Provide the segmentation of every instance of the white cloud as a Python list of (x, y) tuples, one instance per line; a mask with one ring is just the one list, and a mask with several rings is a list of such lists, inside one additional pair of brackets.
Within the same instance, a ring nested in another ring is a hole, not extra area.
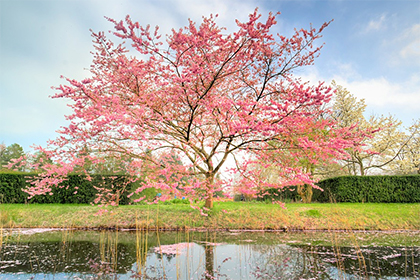
[[(218, 14), (218, 19), (215, 21), (221, 26), (225, 26), (229, 28), (236, 26), (234, 19), (237, 18), (242, 21), (247, 19), (249, 14), (254, 11), (255, 7), (259, 6), (258, 2), (251, 0), (216, 0), (212, 1), (202, 0), (161, 0), (149, 1), (127, 0), (116, 1), (108, 0), (91, 0), (83, 3), (84, 8), (95, 16), (96, 23), (103, 21), (104, 30), (108, 30), (113, 28), (112, 24), (106, 22), (103, 16), (112, 18), (118, 21), (124, 19), (126, 15), (130, 15), (131, 19), (139, 22), (142, 27), (150, 23), (151, 27), (158, 25), (162, 35), (171, 33), (172, 27), (176, 30), (187, 25), (188, 25), (188, 18), (200, 24), (203, 16), (207, 17), (211, 14)], [(268, 12), (259, 8), (259, 12), (266, 16)]]
[(366, 111), (366, 116), (375, 115), (392, 115), (403, 122), (406, 127), (412, 124), (414, 120), (420, 120), (420, 90), (420, 82), (418, 78), (413, 78), (401, 83), (390, 81), (382, 77), (370, 79), (350, 81), (344, 79), (336, 78), (337, 83), (345, 87), (354, 95), (359, 99), (364, 98), (367, 106)]
[[(376, 52), (372, 52), (381, 61), (389, 67), (391, 72), (392, 71), (403, 69), (407, 72), (414, 71), (418, 72), (420, 61), (420, 23), (416, 23), (406, 27), (400, 27), (390, 30), (381, 37), (374, 46)], [(407, 68), (413, 66), (415, 68)], [(365, 39), (369, 41), (369, 38)]]
[(351, 64), (346, 64), (340, 65), (338, 64), (333, 67), (337, 70), (335, 75), (329, 76), (321, 74), (315, 67), (302, 76), (303, 81), (309, 81), (314, 84), (320, 81), (325, 81), (327, 84), (333, 80), (349, 90), (349, 92), (359, 99), (365, 99), (367, 106), (366, 115), (386, 115), (390, 114), (395, 116), (407, 125), (411, 124), (412, 120), (420, 119), (420, 76), (414, 74), (403, 81), (398, 82), (389, 80), (384, 77), (365, 78), (352, 68)]
[(399, 53), (402, 59), (409, 60), (413, 62), (420, 63), (420, 24), (415, 24), (404, 32), (400, 38), (398, 40), (402, 42), (403, 46)]
[(337, 83), (344, 86), (353, 94), (360, 99), (364, 98), (367, 104), (377, 107), (394, 106), (403, 109), (414, 110), (414, 109), (418, 110), (420, 102), (419, 81), (412, 80), (404, 83), (394, 83), (382, 77), (364, 80), (364, 79), (352, 81), (348, 81), (347, 79), (340, 77), (336, 77), (335, 79)]
[(363, 33), (367, 33), (375, 31), (378, 31), (386, 28), (386, 24), (387, 16), (384, 14), (382, 14), (379, 18), (370, 20), (366, 27), (362, 30)]
[[(252, 13), (257, 5), (251, 1), (242, 1), (234, 0), (228, 1), (222, 0), (208, 1), (186, 0), (178, 0), (176, 5), (178, 12), (182, 15), (186, 17), (191, 17), (191, 15), (196, 15), (191, 19), (200, 21), (202, 16), (208, 16), (211, 14), (219, 14), (220, 23), (221, 25), (232, 26), (236, 26), (234, 19), (237, 18), (241, 21), (246, 20), (251, 12)], [(259, 10), (259, 12), (265, 14), (264, 11)], [(185, 9), (186, 6), (189, 9)]]

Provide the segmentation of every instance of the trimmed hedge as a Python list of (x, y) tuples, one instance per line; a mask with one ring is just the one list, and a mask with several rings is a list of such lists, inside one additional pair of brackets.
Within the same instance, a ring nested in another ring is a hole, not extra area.
[(344, 176), (326, 179), (317, 183), (324, 191), (314, 190), (313, 200), (320, 202), (371, 202), (394, 203), (420, 203), (420, 175), (406, 175), (404, 176)]
[[(64, 181), (57, 187), (52, 188), (53, 195), (38, 195), (28, 200), (28, 194), (21, 190), (30, 185), (27, 181), (37, 175), (35, 174), (10, 172), (12, 173), (0, 173), (0, 203), (43, 203), (74, 204), (88, 204), (93, 202), (98, 192), (93, 186), (102, 186), (112, 190), (112, 193), (122, 189), (127, 182), (128, 177), (124, 175), (91, 175), (92, 181), (87, 180), (85, 175), (68, 175), (66, 180)], [(127, 196), (132, 187), (132, 183), (128, 183), (125, 191), (120, 195), (119, 204), (124, 205), (129, 204), (129, 199)]]
[(264, 201), (271, 202), (272, 200), (276, 201), (293, 202), (300, 201), (301, 199), (298, 193), (297, 192), (296, 187), (287, 187), (283, 189), (270, 188), (266, 190), (262, 191), (258, 194), (257, 201)]
[[(390, 176), (381, 176), (344, 176), (326, 179), (317, 183), (324, 191), (313, 189), (313, 193), (312, 202), (365, 202), (398, 203), (420, 203), (420, 175)], [(273, 199), (279, 201), (301, 201), (300, 196), (297, 194), (296, 187), (292, 187), (289, 189), (282, 190), (274, 189), (269, 189), (262, 192), (267, 194), (256, 199), (259, 201), (270, 201)]]
[[(408, 175), (404, 176), (344, 176), (326, 179), (317, 183), (324, 191), (314, 189), (312, 201), (323, 202), (373, 202), (396, 203), (420, 203), (420, 175)], [(129, 204), (130, 200), (127, 196), (134, 187), (133, 183), (127, 183), (128, 176), (122, 175), (92, 175), (92, 181), (88, 181), (84, 175), (69, 175), (66, 180), (61, 183), (59, 188), (52, 188), (53, 195), (39, 195), (27, 200), (28, 194), (21, 190), (29, 185), (28, 180), (37, 174), (8, 172), (6, 173), (0, 173), (0, 203), (53, 203), (88, 204), (94, 201), (96, 197), (97, 191), (93, 186), (102, 185), (112, 190), (113, 194), (127, 184), (126, 190), (120, 196), (119, 204), (124, 205)], [(301, 201), (294, 186), (289, 190), (280, 191), (276, 189), (272, 189), (266, 190), (269, 194), (257, 200), (272, 200), (270, 199), (285, 201)], [(75, 187), (78, 187), (76, 195), (74, 192), (76, 191)]]

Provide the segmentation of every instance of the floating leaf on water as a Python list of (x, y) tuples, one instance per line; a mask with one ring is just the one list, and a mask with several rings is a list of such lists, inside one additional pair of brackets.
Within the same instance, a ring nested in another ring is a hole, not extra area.
[(402, 255), (400, 254), (392, 254), (394, 255), (390, 255), (382, 257), (382, 259), (386, 259), (385, 260), (392, 258), (400, 257)]
[(158, 247), (154, 247), (154, 252), (156, 253), (174, 255), (178, 255), (182, 254), (185, 249), (193, 246), (195, 244), (193, 243), (175, 243), (177, 244), (166, 245), (162, 245)]

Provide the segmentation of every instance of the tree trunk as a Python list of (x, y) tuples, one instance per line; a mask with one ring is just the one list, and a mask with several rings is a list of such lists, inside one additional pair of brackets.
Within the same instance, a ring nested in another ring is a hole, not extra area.
[(206, 175), (206, 195), (207, 197), (204, 206), (209, 209), (212, 209), (213, 207), (213, 201), (214, 183), (214, 174), (212, 173)]
[(311, 203), (313, 194), (313, 187), (310, 185), (305, 185), (306, 189), (306, 203)]
[(303, 185), (298, 185), (297, 187), (297, 191), (302, 200), (303, 203), (311, 203), (312, 200), (313, 190), (312, 186), (305, 184)]
[[(301, 198), (303, 203), (311, 203), (312, 200), (313, 190), (312, 186), (307, 184), (302, 184), (304, 185), (298, 185), (297, 187), (297, 191)], [(305, 172), (310, 174), (312, 178), (315, 169), (315, 165), (313, 165), (309, 161), (305, 167)]]
[(365, 170), (363, 164), (363, 162), (361, 162), (359, 163), (360, 169), (360, 175), (363, 176), (365, 175)]
[(205, 205), (203, 205), (207, 208), (212, 209), (213, 207), (213, 197), (207, 197), (205, 201)]

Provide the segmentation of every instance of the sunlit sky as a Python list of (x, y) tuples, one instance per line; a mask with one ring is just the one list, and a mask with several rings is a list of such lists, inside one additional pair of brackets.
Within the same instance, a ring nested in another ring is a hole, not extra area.
[(48, 98), (56, 92), (51, 87), (64, 83), (60, 75), (80, 80), (90, 75), (88, 69), (91, 63), (92, 39), (89, 29), (96, 31), (107, 31), (114, 27), (103, 16), (121, 20), (128, 14), (142, 25), (159, 25), (162, 34), (167, 34), (173, 28), (179, 29), (187, 24), (189, 18), (199, 23), (203, 15), (219, 14), (217, 22), (231, 31), (235, 30), (235, 18), (244, 21), (257, 6), (265, 19), (269, 11), (281, 13), (274, 31), (284, 35), (290, 35), (294, 28), (320, 27), (325, 21), (335, 20), (325, 31), (321, 40), (325, 45), (314, 65), (294, 73), (311, 82), (324, 81), (329, 84), (334, 79), (337, 83), (346, 87), (356, 97), (365, 99), (367, 106), (366, 115), (393, 115), (409, 127), (415, 119), (420, 119), (420, 0), (376, 1), (352, 1), (348, 0), (324, 1), (311, 0), (299, 1), (204, 0), (128, 0), (124, 1), (108, 0), (0, 0), (0, 142), (9, 145), (17, 142), (28, 152), (32, 145), (46, 145), (47, 139), (54, 139), (58, 134), (54, 131), (67, 124), (63, 115), (71, 113), (66, 105), (68, 101)]

